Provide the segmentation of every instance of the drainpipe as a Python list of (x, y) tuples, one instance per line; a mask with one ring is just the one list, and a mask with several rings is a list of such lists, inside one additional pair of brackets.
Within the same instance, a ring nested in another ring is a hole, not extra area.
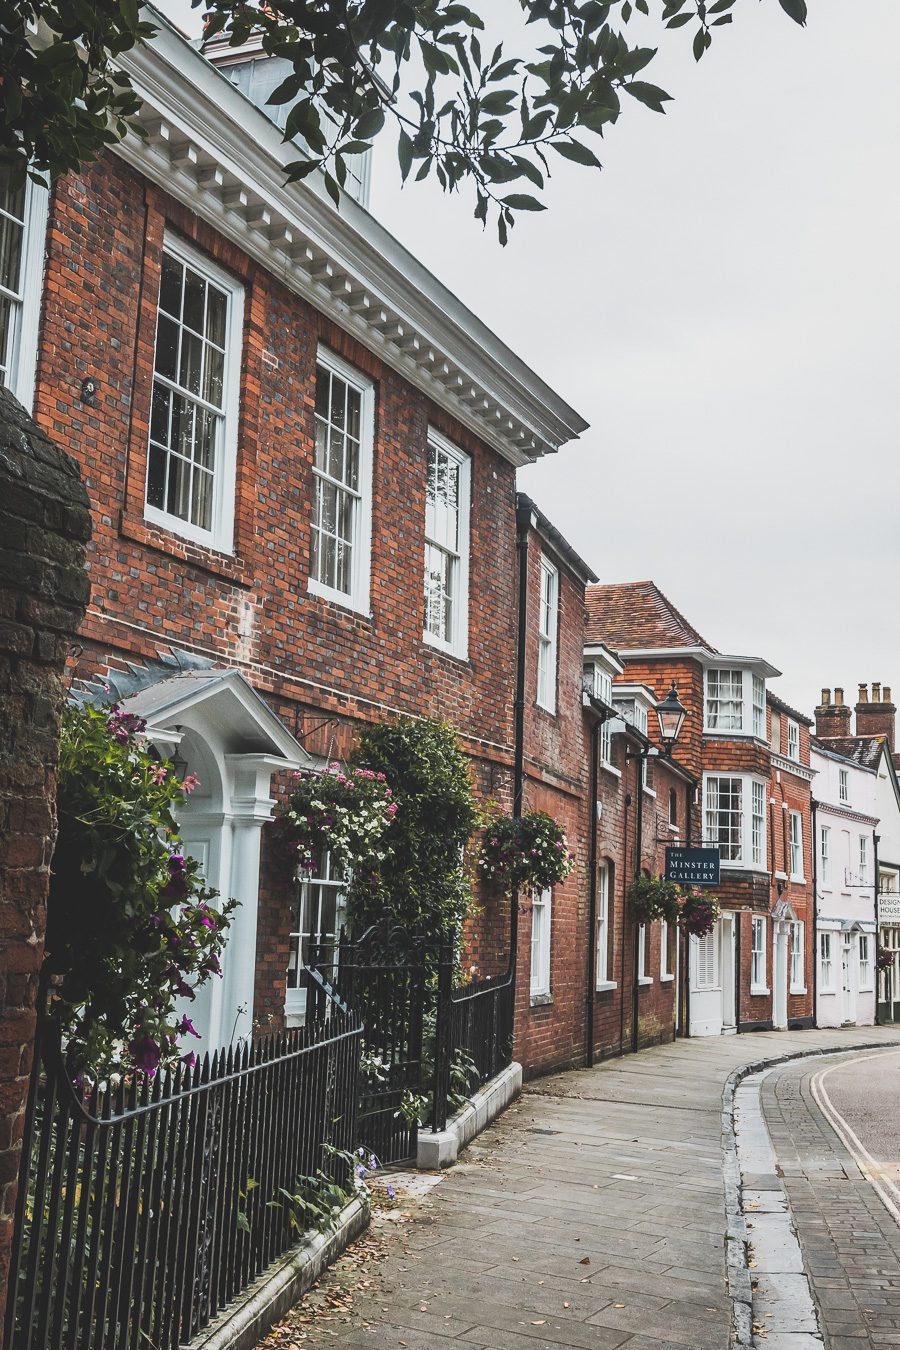
[[(631, 796), (626, 790), (623, 801), (623, 829), (622, 878), (622, 906), (623, 926), (620, 961), (619, 999), (620, 1005), (620, 1024), (619, 1055), (624, 1054), (625, 976), (626, 928), (628, 912), (627, 896), (628, 886), (627, 874), (628, 844), (628, 809), (631, 804)], [(623, 761), (623, 785), (626, 780), (627, 756)]]
[[(688, 935), (683, 938), (684, 959), (683, 963), (684, 975), (683, 985), (684, 995), (684, 1016), (683, 1020), (684, 1036), (689, 1039), (690, 1034), (690, 939)], [(694, 785), (689, 784), (687, 788), (686, 805), (686, 846), (691, 846), (692, 840), (692, 812)]]
[[(642, 850), (643, 793), (643, 766), (645, 755), (635, 755), (635, 761), (637, 803), (635, 821), (635, 842), (633, 880), (637, 879), (640, 873)], [(640, 925), (634, 921), (633, 955), (632, 1010), (632, 1052), (637, 1053), (639, 1038), (639, 1001), (638, 960), (640, 937)]]
[[(518, 819), (522, 814), (524, 790), (524, 740), (527, 604), (528, 536), (532, 518), (532, 510), (517, 499), (516, 514), (516, 543), (518, 566), (517, 660), (514, 711), (514, 751), (513, 816)], [(518, 892), (511, 896), (510, 935), (510, 971), (515, 973), (517, 962), (518, 930)]]
[(878, 969), (878, 959), (881, 947), (880, 940), (880, 911), (878, 847), (881, 837), (873, 831), (873, 853), (874, 883), (875, 887), (874, 896), (875, 942), (874, 946), (875, 968), (875, 1025), (881, 1025), (878, 1010), (878, 985), (882, 974)]
[(597, 813), (599, 745), (602, 723), (596, 723), (592, 726), (590, 739), (591, 755), (589, 801), (590, 817), (588, 954), (587, 969), (587, 1014), (585, 1055), (587, 1067), (594, 1067), (594, 1022), (596, 983), (596, 969), (597, 869)]
[[(818, 841), (817, 815), (818, 803), (815, 799), (811, 799), (812, 889), (813, 912), (812, 919), (813, 942), (812, 965), (812, 986), (813, 1026), (818, 1027), (817, 989), (818, 985)], [(877, 1013), (877, 973), (876, 975), (876, 1015)], [(877, 957), (877, 929), (876, 931), (876, 959)]]

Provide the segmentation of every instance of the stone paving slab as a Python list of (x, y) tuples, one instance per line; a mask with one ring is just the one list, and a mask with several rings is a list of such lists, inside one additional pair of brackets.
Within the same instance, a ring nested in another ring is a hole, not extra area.
[[(303, 1323), (301, 1346), (341, 1345), (382, 1350), (438, 1350), (451, 1344), (483, 1350), (621, 1350), (728, 1350), (732, 1310), (726, 1282), (725, 1195), (722, 1168), (722, 1092), (727, 1077), (734, 1069), (787, 1055), (871, 1043), (900, 1044), (900, 1035), (885, 1029), (864, 1028), (822, 1032), (770, 1033), (681, 1041), (603, 1064), (526, 1084), (522, 1097), (461, 1155), (461, 1162), (419, 1199), (401, 1201), (405, 1221), (383, 1223), (385, 1255), (376, 1277), (355, 1292), (352, 1312)], [(770, 1339), (769, 1350), (807, 1350), (801, 1342)], [(831, 1256), (834, 1266), (822, 1278), (838, 1277), (844, 1268)]]

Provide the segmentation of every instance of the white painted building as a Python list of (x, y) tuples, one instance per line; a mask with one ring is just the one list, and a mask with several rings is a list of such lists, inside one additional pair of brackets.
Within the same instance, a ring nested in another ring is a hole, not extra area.
[(877, 804), (878, 788), (877, 771), (815, 737), (811, 743), (811, 767), (817, 772), (814, 784), (815, 814), (816, 943), (815, 962), (817, 1025), (835, 1027), (848, 1024), (871, 1025), (875, 1020), (876, 952), (875, 877), (875, 836), (878, 823)]

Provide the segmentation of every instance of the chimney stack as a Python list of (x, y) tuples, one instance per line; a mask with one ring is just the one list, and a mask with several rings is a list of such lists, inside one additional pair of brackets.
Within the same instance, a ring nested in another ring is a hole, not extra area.
[(884, 685), (883, 691), (880, 682), (873, 682), (871, 690), (871, 702), (868, 697), (867, 685), (859, 685), (859, 700), (855, 706), (857, 736), (875, 736), (880, 735), (886, 738), (889, 751), (893, 757), (895, 745), (895, 731), (896, 709), (891, 700), (891, 686)]
[(851, 709), (844, 704), (844, 692), (842, 688), (834, 687), (834, 701), (831, 700), (831, 689), (822, 688), (822, 700), (815, 710), (816, 725), (815, 733), (818, 738), (825, 739), (851, 735)]

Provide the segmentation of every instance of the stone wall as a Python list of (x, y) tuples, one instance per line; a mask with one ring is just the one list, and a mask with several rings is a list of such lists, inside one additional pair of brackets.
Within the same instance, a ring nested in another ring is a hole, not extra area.
[(37, 980), (42, 960), (49, 868), (55, 833), (55, 793), (65, 662), (88, 601), (89, 583), (84, 567), (85, 545), (91, 533), (87, 496), (74, 463), (49, 440), (7, 391), (0, 387), (0, 1335), (1, 1339), (19, 1160), (35, 1027)]

